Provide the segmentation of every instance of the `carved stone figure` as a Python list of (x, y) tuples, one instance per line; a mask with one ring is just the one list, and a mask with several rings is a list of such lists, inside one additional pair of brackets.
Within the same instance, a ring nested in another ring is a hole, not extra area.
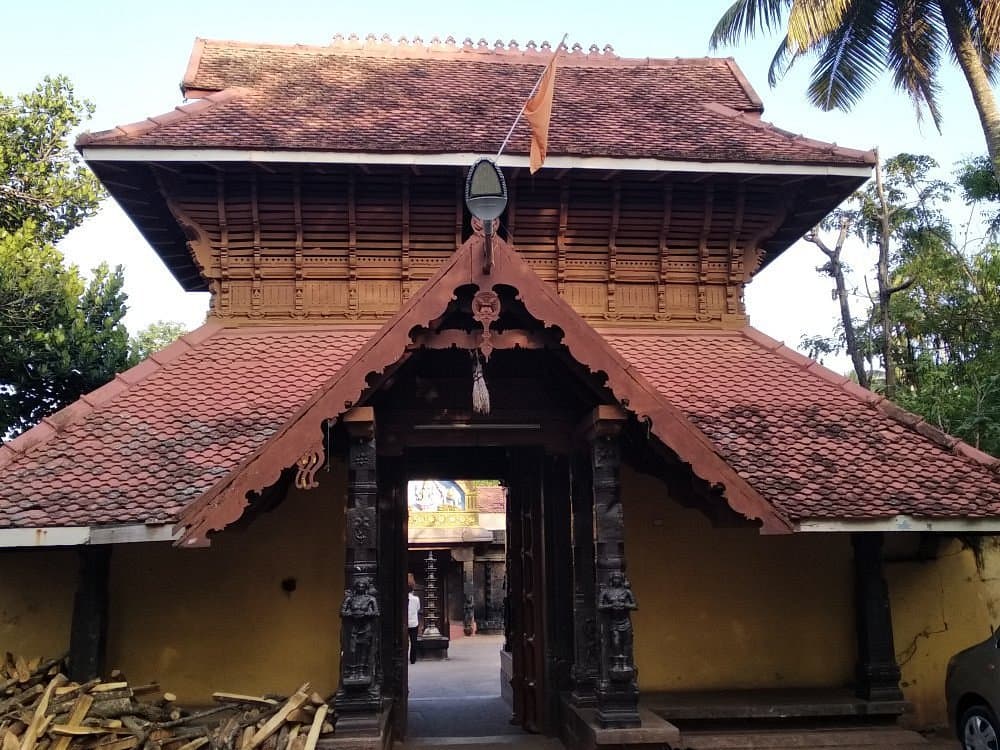
[(631, 611), (637, 609), (637, 604), (629, 583), (621, 572), (614, 572), (610, 575), (609, 584), (602, 587), (598, 603), (598, 610), (607, 616), (607, 636), (609, 640), (609, 651), (614, 660), (613, 669), (617, 667), (623, 669), (631, 665), (633, 633), (631, 618)]
[(347, 668), (345, 676), (353, 680), (372, 680), (372, 652), (376, 629), (376, 621), (380, 614), (380, 610), (374, 586), (368, 577), (357, 578), (352, 589), (346, 592), (341, 611), (346, 637), (345, 642), (344, 657)]
[(463, 618), (463, 631), (465, 635), (472, 635), (474, 619), (474, 600), (472, 594), (466, 594), (464, 599)]

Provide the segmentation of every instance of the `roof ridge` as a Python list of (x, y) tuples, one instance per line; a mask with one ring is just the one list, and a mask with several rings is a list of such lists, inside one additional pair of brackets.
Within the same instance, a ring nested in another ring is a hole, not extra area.
[(166, 347), (154, 353), (133, 367), (118, 373), (108, 382), (40, 420), (38, 424), (30, 428), (9, 442), (0, 445), (0, 468), (4, 468), (35, 447), (44, 443), (80, 421), (98, 408), (112, 401), (125, 392), (154, 375), (183, 354), (192, 350), (223, 328), (222, 324), (216, 321), (209, 321), (198, 328), (181, 336)]
[(701, 106), (716, 113), (760, 130), (773, 133), (827, 152), (831, 154), (848, 157), (861, 158), (868, 164), (874, 165), (876, 161), (875, 150), (856, 149), (808, 137), (779, 127), (765, 120), (754, 110), (747, 111), (735, 109), (718, 102), (704, 102)]
[(158, 128), (196, 116), (218, 105), (223, 104), (250, 93), (251, 89), (244, 87), (230, 87), (206, 95), (186, 104), (178, 105), (168, 112), (131, 123), (116, 126), (110, 129), (91, 133), (85, 132), (78, 136), (75, 144), (77, 148), (94, 144), (102, 141), (125, 137), (145, 135)]
[(897, 423), (913, 431), (956, 456), (1000, 475), (1000, 459), (982, 451), (954, 436), (927, 422), (919, 415), (904, 409), (886, 397), (860, 385), (849, 378), (830, 369), (749, 325), (741, 330), (742, 335), (765, 349), (782, 357), (802, 370), (830, 383), (857, 400), (877, 410)]
[[(519, 61), (531, 64), (546, 64), (556, 50), (550, 42), (529, 40), (523, 45), (512, 39), (505, 43), (500, 38), (490, 43), (484, 36), (476, 40), (466, 36), (460, 44), (452, 35), (442, 39), (436, 36), (426, 43), (420, 36), (410, 38), (403, 36), (394, 39), (387, 34), (380, 36), (368, 34), (363, 39), (356, 34), (336, 34), (327, 45), (254, 42), (236, 40), (196, 39), (181, 87), (195, 89), (198, 71), (207, 49), (259, 50), (311, 54), (339, 54), (389, 58), (439, 59), (491, 61), (507, 63)], [(577, 43), (559, 45), (561, 64), (592, 64), (613, 67), (659, 67), (696, 64), (733, 67), (736, 63), (732, 57), (679, 57), (666, 58), (644, 57), (630, 58), (617, 55), (612, 44), (599, 45), (594, 43), (587, 46)], [(759, 103), (755, 93), (746, 91), (749, 97)]]

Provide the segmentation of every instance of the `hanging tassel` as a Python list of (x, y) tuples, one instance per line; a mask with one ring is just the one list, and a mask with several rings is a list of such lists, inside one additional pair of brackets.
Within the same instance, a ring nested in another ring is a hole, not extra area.
[(473, 372), (473, 381), (472, 398), (473, 410), (476, 414), (487, 415), (490, 413), (490, 397), (484, 376), (482, 364), (478, 351), (473, 352), (474, 359)]

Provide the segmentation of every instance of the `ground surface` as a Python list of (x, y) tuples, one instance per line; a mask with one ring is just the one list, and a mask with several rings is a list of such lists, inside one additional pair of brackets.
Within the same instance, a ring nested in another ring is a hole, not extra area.
[[(499, 653), (502, 643), (502, 636), (476, 636), (469, 638), (456, 638), (451, 641), (448, 660), (419, 662), (409, 667), (409, 683), (410, 689), (408, 739), (395, 745), (395, 750), (431, 750), (436, 747), (454, 750), (564, 750), (559, 740), (529, 735), (509, 723), (510, 709), (500, 696), (500, 670)], [(959, 743), (944, 732), (912, 746), (898, 746), (892, 750), (959, 750)], [(736, 737), (721, 737), (712, 733), (713, 737), (692, 738), (694, 747), (707, 740), (706, 748), (741, 748)], [(811, 743), (795, 745), (794, 733), (787, 733), (779, 741), (781, 747), (792, 748), (816, 747)], [(854, 746), (839, 744), (834, 750), (878, 750), (870, 744)], [(778, 747), (769, 743), (758, 747)]]
[(449, 659), (440, 661), (420, 661), (409, 667), (409, 699), (408, 734), (409, 738), (452, 737), (491, 737), (499, 735), (522, 735), (520, 728), (510, 724), (510, 707), (501, 699), (499, 654), (503, 636), (475, 636), (452, 639), (449, 649)]

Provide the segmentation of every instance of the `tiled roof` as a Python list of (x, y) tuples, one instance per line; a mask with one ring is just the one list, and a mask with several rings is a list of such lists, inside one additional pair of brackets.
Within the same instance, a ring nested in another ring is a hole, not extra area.
[[(187, 504), (205, 492), (274, 434), (373, 334), (373, 327), (252, 327), (227, 329), (212, 324), (195, 332), (0, 449), (0, 527), (38, 527), (174, 521)], [(936, 518), (1000, 516), (1000, 462), (958, 441), (750, 328), (735, 332), (606, 332), (608, 342), (706, 435), (729, 464), (783, 514), (792, 519), (838, 519), (887, 518), (899, 514)]]
[(606, 334), (606, 339), (710, 438), (726, 461), (781, 512), (794, 519), (840, 519), (885, 518), (900, 514), (936, 518), (1000, 516), (1000, 461), (945, 434), (888, 401), (751, 328), (739, 333)]
[(210, 324), (187, 336), (0, 448), (0, 527), (68, 526), (174, 521), (182, 508), (235, 468), (244, 457), (262, 444), (299, 406), (371, 336), (373, 329), (258, 328), (229, 330)]
[[(283, 46), (197, 40), (183, 88), (188, 96), (208, 98), (143, 121), (79, 138), (78, 146), (135, 146), (212, 149), (264, 149), (380, 153), (495, 153), (552, 53), (507, 47), (445, 44), (391, 44), (338, 41), (326, 47)], [(796, 136), (761, 121), (761, 102), (731, 59), (622, 59), (606, 51), (567, 52), (560, 58), (548, 150), (549, 156), (592, 156), (697, 161), (738, 161), (859, 166), (872, 164), (874, 155)], [(507, 148), (508, 154), (528, 153), (529, 127), (522, 120)]]

